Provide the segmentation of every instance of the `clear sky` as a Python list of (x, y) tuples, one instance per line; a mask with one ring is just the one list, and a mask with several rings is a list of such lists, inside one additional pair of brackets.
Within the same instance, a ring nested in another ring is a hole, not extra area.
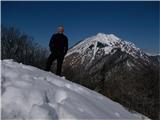
[(9, 2), (1, 2), (1, 21), (3, 25), (8, 26), (15, 26), (34, 38), (38, 43), (45, 47), (48, 47), (48, 43), (52, 34), (56, 31), (57, 26), (63, 24), (65, 28), (65, 33), (69, 39), (69, 46), (71, 46), (77, 42), (85, 38), (96, 34), (100, 32), (108, 34), (112, 33), (121, 38), (125, 40), (130, 41), (134, 43), (139, 47), (149, 52), (154, 53), (160, 53), (159, 46), (159, 17), (160, 13), (159, 12), (160, 2), (140, 2), (136, 1), (132, 2), (127, 1), (123, 2), (117, 2), (113, 1), (111, 2), (107, 1), (95, 2), (87, 2), (83, 1), (79, 2), (57, 2), (53, 1), (39, 2), (28, 2), (30, 1), (24, 2), (25, 1), (17, 2)]

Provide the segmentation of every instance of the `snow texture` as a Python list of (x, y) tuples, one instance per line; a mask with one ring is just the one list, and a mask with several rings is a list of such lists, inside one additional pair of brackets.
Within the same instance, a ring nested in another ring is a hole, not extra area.
[(2, 94), (1, 96), (2, 100), (2, 119), (5, 120), (59, 120), (66, 119), (70, 120), (72, 119), (76, 120), (81, 119), (94, 119), (98, 120), (103, 119), (107, 120), (107, 119), (111, 120), (116, 119), (135, 119), (133, 120), (142, 119), (148, 119), (142, 115), (138, 114), (133, 114), (129, 112), (123, 107), (119, 104), (97, 93), (77, 84), (71, 82), (65, 79), (65, 77), (59, 77), (49, 72), (46, 72), (37, 68), (17, 63), (11, 60), (1, 60), (2, 72), (2, 88), (1, 86)]

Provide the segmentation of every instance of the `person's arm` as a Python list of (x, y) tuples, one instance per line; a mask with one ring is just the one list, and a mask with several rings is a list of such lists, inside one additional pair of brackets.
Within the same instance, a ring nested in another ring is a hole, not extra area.
[(65, 49), (65, 54), (67, 54), (68, 48), (68, 38), (66, 36), (66, 40)]
[(52, 35), (52, 36), (49, 43), (49, 47), (51, 52), (53, 52), (54, 44), (54, 39), (55, 35)]

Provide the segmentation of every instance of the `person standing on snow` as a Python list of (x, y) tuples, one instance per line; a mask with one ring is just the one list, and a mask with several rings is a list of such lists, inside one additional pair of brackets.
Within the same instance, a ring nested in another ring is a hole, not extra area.
[(52, 35), (51, 40), (50, 38), (49, 46), (51, 53), (48, 58), (47, 62), (46, 71), (50, 71), (52, 63), (55, 60), (57, 60), (57, 67), (56, 74), (60, 76), (61, 76), (61, 72), (63, 61), (68, 49), (68, 38), (63, 34), (64, 32), (64, 28), (63, 26), (59, 26), (57, 30), (57, 33)]

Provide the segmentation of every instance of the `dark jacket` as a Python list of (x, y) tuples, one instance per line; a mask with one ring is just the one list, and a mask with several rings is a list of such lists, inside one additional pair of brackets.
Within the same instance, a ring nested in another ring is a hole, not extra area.
[(55, 33), (57, 34), (53, 34), (49, 43), (50, 51), (54, 53), (54, 52), (60, 54), (61, 55), (65, 55), (67, 53), (68, 47), (68, 39), (65, 35), (60, 33)]

